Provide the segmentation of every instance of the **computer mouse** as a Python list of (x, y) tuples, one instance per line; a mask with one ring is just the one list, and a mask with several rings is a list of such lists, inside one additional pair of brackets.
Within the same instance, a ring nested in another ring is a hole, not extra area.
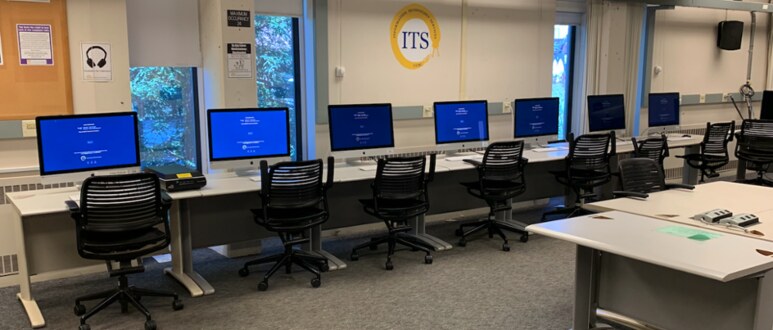
[(689, 138), (692, 136), (688, 134), (683, 134), (682, 137)]

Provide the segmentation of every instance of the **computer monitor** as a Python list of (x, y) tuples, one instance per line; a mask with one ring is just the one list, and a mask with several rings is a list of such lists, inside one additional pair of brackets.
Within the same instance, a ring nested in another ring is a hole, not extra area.
[(332, 105), (328, 106), (329, 131), (331, 150), (335, 157), (344, 159), (351, 158), (381, 156), (392, 154), (394, 146), (394, 137), (392, 117), (392, 104), (385, 103), (383, 104), (362, 104)]
[(671, 128), (678, 128), (680, 123), (679, 121), (680, 111), (680, 97), (679, 93), (650, 93), (648, 101), (648, 126), (651, 128), (657, 128), (664, 131)]
[(471, 101), (435, 102), (434, 107), (435, 140), (438, 150), (460, 150), (474, 148), (486, 147), (489, 139), (488, 120), (488, 112), (487, 101), (483, 100)]
[(514, 133), (514, 138), (525, 142), (531, 147), (535, 147), (546, 144), (557, 139), (558, 135), (559, 115), (559, 98), (554, 97), (548, 98), (516, 99), (514, 103), (514, 113), (513, 117)]
[(138, 172), (140, 168), (140, 154), (138, 134), (138, 121), (136, 112), (121, 112), (119, 113), (109, 113), (36, 117), (36, 123), (39, 166), (42, 184), (65, 182), (81, 182), (90, 176)]
[(613, 95), (590, 95), (587, 97), (588, 105), (588, 110), (589, 132), (600, 132), (618, 130), (624, 130), (626, 127), (625, 119), (624, 96), (621, 94)]
[(289, 108), (251, 108), (229, 109), (207, 109), (207, 119), (210, 169), (233, 169), (237, 175), (254, 175), (259, 166), (261, 160), (273, 163), (290, 160), (290, 141)]
[(773, 91), (767, 91), (767, 90), (763, 92), (763, 96), (761, 104), (760, 115), (760, 119), (773, 120)]

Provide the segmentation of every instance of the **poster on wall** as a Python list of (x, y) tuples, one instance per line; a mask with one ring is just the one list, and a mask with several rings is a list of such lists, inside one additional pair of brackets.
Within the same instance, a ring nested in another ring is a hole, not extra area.
[(112, 81), (111, 46), (109, 43), (81, 43), (81, 55), (82, 59), (81, 63), (82, 71), (82, 79), (85, 81)]
[(251, 44), (247, 43), (227, 43), (228, 78), (252, 78), (252, 65), (255, 61), (255, 58), (251, 56)]
[(419, 69), (429, 62), (432, 58), (439, 55), (439, 51), (441, 36), (440, 24), (433, 14), (428, 8), (416, 3), (412, 3), (399, 10), (394, 16), (390, 26), (390, 39), (391, 47), (395, 58), (405, 69), (415, 70)]
[(51, 25), (41, 24), (16, 24), (19, 53), (20, 65), (24, 66), (43, 65), (54, 65), (53, 56), (51, 30)]

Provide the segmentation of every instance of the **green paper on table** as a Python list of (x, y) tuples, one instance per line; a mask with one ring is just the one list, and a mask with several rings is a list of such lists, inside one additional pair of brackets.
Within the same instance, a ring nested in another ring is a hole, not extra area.
[(721, 234), (710, 232), (692, 228), (679, 226), (670, 226), (668, 227), (659, 228), (658, 231), (662, 233), (670, 234), (675, 236), (687, 238), (699, 241), (705, 241), (723, 236)]

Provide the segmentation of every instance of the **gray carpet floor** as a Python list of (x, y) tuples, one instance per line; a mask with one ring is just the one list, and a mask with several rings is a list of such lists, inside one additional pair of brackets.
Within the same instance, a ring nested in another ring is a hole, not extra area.
[[(575, 245), (540, 236), (532, 236), (528, 243), (518, 242), (518, 235), (510, 234), (512, 251), (501, 252), (501, 240), (482, 235), (469, 241), (466, 247), (433, 253), (434, 264), (424, 265), (422, 252), (399, 251), (393, 259), (395, 270), (384, 271), (385, 247), (375, 252), (364, 250), (358, 262), (348, 262), (348, 269), (323, 274), (321, 288), (313, 289), (309, 282), (312, 276), (299, 268), (291, 274), (280, 272), (272, 278), (268, 291), (258, 293), (256, 284), (270, 265), (261, 266), (244, 279), (236, 272), (248, 258), (228, 259), (206, 248), (194, 251), (195, 269), (216, 288), (215, 295), (191, 298), (181, 286), (160, 271), (169, 263), (156, 263), (150, 259), (146, 262), (147, 272), (130, 276), (130, 284), (142, 287), (172, 290), (184, 297), (185, 309), (174, 312), (169, 299), (143, 298), (142, 302), (149, 308), (160, 329), (566, 329), (571, 328)], [(74, 298), (79, 295), (112, 288), (116, 282), (103, 273), (32, 284), (35, 295), (47, 321), (47, 329), (76, 329), (80, 321), (72, 312)], [(144, 317), (131, 307), (129, 313), (121, 314), (119, 306), (115, 304), (93, 317), (89, 322), (93, 329), (143, 329)], [(0, 329), (19, 329), (30, 328), (22, 307), (15, 297), (19, 287), (0, 288)], [(347, 261), (351, 247), (365, 241), (376, 232), (326, 239), (324, 248)], [(428, 232), (449, 242), (457, 242), (453, 232), (458, 222), (439, 222), (428, 227)], [(264, 253), (279, 252), (277, 239), (264, 243)], [(516, 219), (530, 222), (536, 220), (540, 211), (516, 215)]]

